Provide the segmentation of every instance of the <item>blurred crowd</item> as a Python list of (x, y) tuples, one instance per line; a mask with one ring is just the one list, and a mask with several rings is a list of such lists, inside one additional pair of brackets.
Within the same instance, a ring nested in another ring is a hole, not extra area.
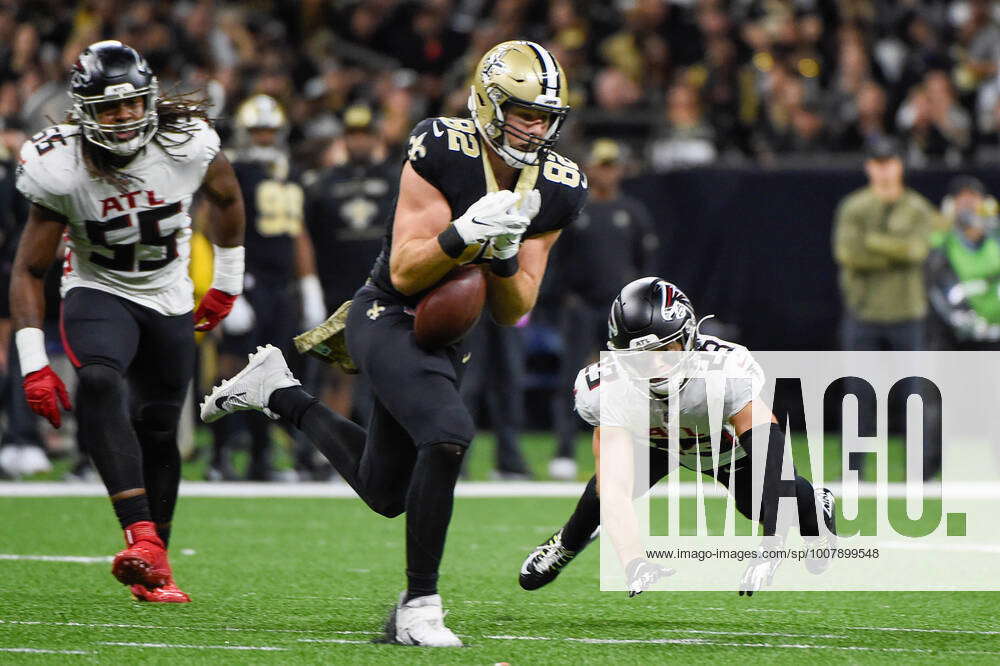
[(717, 162), (768, 164), (824, 160), (841, 153), (859, 153), (872, 136), (895, 133), (904, 139), (908, 164), (954, 166), (1000, 159), (1000, 83), (996, 72), (1000, 54), (1000, 5), (984, 0), (315, 0), (226, 3), (207, 0), (119, 1), (0, 0), (0, 127), (32, 134), (64, 112), (66, 72), (82, 47), (98, 39), (118, 38), (143, 52), (168, 90), (204, 90), (224, 131), (231, 111), (251, 93), (269, 93), (287, 108), (293, 125), (289, 140), (304, 168), (336, 160), (335, 138), (341, 134), (343, 110), (360, 100), (376, 109), (385, 144), (397, 147), (414, 121), (428, 115), (464, 113), (468, 79), (480, 54), (493, 44), (511, 38), (529, 38), (548, 46), (567, 70), (574, 109), (562, 148), (578, 158), (587, 139), (610, 135), (632, 149), (635, 163), (658, 171)]

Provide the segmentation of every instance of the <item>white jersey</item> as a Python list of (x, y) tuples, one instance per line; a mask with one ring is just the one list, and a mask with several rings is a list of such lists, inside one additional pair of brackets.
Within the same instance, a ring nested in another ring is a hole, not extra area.
[[(27, 199), (67, 217), (66, 252), (61, 287), (62, 296), (75, 287), (86, 287), (108, 292), (135, 302), (166, 315), (180, 315), (193, 309), (193, 285), (188, 272), (191, 230), (190, 205), (208, 167), (221, 147), (218, 135), (206, 122), (193, 118), (188, 127), (193, 135), (185, 144), (168, 147), (169, 155), (153, 140), (122, 170), (133, 177), (126, 193), (88, 173), (81, 154), (81, 142), (85, 141), (78, 125), (55, 125), (35, 135), (22, 146), (16, 186)], [(185, 137), (168, 135), (171, 140)]]
[[(697, 365), (691, 374), (705, 379), (692, 379), (679, 391), (678, 404), (679, 464), (697, 471), (699, 455), (702, 469), (713, 468), (711, 436), (714, 416), (716, 430), (721, 428), (717, 466), (721, 467), (746, 455), (729, 420), (749, 403), (761, 389), (764, 377), (762, 369), (746, 347), (707, 335), (700, 335), (698, 350)], [(595, 427), (622, 427), (629, 431), (635, 443), (648, 443), (651, 447), (668, 450), (670, 405), (667, 399), (651, 400), (634, 388), (621, 389), (626, 380), (619, 377), (613, 365), (606, 367), (602, 378), (600, 363), (594, 363), (579, 371), (574, 385), (575, 409), (586, 422)], [(612, 381), (610, 397), (604, 401), (606, 413), (601, 413), (601, 381), (607, 384)], [(648, 403), (648, 431), (645, 427), (645, 416), (637, 411), (645, 407), (641, 403)], [(710, 394), (722, 403), (713, 410), (710, 404)]]

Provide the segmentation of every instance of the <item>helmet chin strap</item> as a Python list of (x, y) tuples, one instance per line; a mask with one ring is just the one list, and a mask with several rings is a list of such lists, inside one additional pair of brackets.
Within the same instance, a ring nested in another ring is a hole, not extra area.
[(475, 90), (471, 89), (467, 104), (471, 113), (472, 119), (480, 135), (497, 155), (509, 166), (519, 170), (529, 166), (537, 166), (539, 162), (538, 151), (519, 151), (509, 146), (508, 137), (504, 134), (502, 144), (498, 146), (481, 124), (476, 112), (475, 95)]
[(502, 148), (495, 150), (508, 166), (518, 169), (522, 169), (528, 166), (537, 166), (539, 161), (538, 150), (532, 151), (523, 151), (512, 148), (509, 144), (508, 137), (504, 136)]

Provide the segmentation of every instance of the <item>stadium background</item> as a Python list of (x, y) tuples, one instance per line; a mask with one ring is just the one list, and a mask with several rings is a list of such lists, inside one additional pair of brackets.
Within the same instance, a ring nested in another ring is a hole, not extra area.
[[(861, 155), (865, 139), (882, 132), (902, 138), (911, 185), (937, 204), (952, 173), (978, 172), (992, 192), (1000, 185), (992, 167), (1000, 157), (999, 8), (988, 1), (910, 2), (827, 0), (618, 0), (614, 2), (503, 0), (214, 2), (14, 1), (0, 2), (0, 125), (7, 150), (65, 113), (67, 69), (84, 45), (101, 38), (119, 38), (143, 52), (167, 91), (205, 90), (224, 140), (231, 136), (231, 117), (240, 101), (259, 91), (276, 97), (290, 113), (293, 166), (301, 172), (337, 161), (344, 110), (359, 102), (372, 108), (386, 149), (399, 156), (408, 128), (427, 115), (465, 115), (466, 84), (480, 52), (503, 39), (526, 38), (545, 43), (564, 65), (570, 82), (573, 111), (558, 150), (582, 162), (591, 139), (616, 138), (627, 148), (630, 179), (625, 188), (647, 204), (662, 237), (659, 271), (688, 290), (701, 310), (737, 327), (741, 341), (756, 349), (832, 349), (840, 309), (829, 242), (833, 213), (839, 198), (863, 183)], [(926, 122), (919, 109), (944, 96)]]

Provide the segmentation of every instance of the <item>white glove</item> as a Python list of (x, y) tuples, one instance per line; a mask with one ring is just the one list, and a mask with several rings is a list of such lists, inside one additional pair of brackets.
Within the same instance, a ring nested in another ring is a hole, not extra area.
[(254, 328), (256, 321), (254, 310), (244, 295), (240, 295), (234, 303), (232, 309), (227, 317), (222, 320), (222, 329), (225, 334), (235, 336), (242, 335), (250, 332)]
[(303, 323), (306, 330), (314, 328), (325, 321), (327, 316), (322, 287), (315, 273), (301, 277), (299, 281), (302, 306)]
[(632, 598), (647, 590), (661, 578), (672, 575), (677, 572), (673, 569), (665, 567), (641, 558), (637, 558), (626, 565), (626, 585), (629, 598)]
[(751, 560), (741, 579), (739, 587), (739, 596), (750, 596), (764, 587), (772, 584), (774, 575), (783, 560), (782, 558), (774, 557), (767, 558), (763, 557), (765, 551), (773, 551), (784, 547), (784, 540), (765, 539), (765, 543), (758, 547), (755, 559)]
[(515, 210), (514, 207), (522, 196), (508, 190), (499, 190), (485, 195), (471, 205), (462, 216), (451, 223), (465, 244), (482, 243), (501, 234), (523, 233), (531, 220)]
[[(524, 230), (517, 233), (502, 234), (491, 239), (492, 250), (492, 256), (502, 260), (511, 258), (519, 252), (519, 247), (526, 226)], [(510, 213), (523, 216), (530, 222), (540, 210), (541, 202), (540, 191), (533, 189), (523, 196), (519, 204), (510, 209)]]

